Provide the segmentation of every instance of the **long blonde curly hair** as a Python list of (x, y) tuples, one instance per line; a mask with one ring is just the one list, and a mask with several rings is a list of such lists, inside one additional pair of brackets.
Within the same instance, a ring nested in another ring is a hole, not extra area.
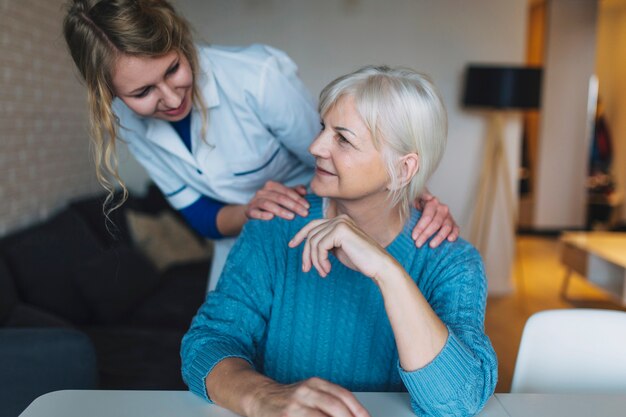
[[(104, 206), (106, 215), (123, 204), (128, 197), (128, 191), (118, 173), (118, 160), (116, 151), (119, 123), (112, 109), (112, 103), (115, 96), (112, 81), (112, 74), (116, 60), (121, 54), (140, 57), (159, 57), (175, 51), (184, 55), (190, 63), (194, 81), (192, 95), (193, 105), (200, 109), (206, 108), (197, 85), (198, 59), (189, 24), (165, 0), (72, 0), (67, 3), (67, 11), (63, 24), (64, 36), (71, 55), (87, 87), (91, 131), (92, 151), (96, 167), (97, 179), (108, 192)], [(119, 185), (123, 194), (119, 201), (114, 201), (115, 188)], [(206, 128), (206, 111), (201, 111), (203, 118), (203, 133)]]

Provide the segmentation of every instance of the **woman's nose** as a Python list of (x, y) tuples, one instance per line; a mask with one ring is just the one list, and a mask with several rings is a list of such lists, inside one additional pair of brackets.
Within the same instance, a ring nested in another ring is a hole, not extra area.
[(166, 85), (161, 88), (162, 94), (162, 101), (168, 109), (174, 109), (178, 108), (182, 104), (183, 96), (178, 94), (175, 89), (169, 86), (170, 85)]
[(318, 157), (327, 157), (328, 153), (326, 142), (324, 136), (328, 136), (324, 132), (320, 132), (318, 135), (309, 147), (309, 151), (313, 156)]

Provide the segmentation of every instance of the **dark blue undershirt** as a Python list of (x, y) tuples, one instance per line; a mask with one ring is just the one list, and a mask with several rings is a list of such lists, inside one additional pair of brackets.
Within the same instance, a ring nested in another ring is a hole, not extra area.
[[(205, 237), (212, 238), (223, 238), (217, 227), (217, 215), (220, 209), (227, 204), (206, 196), (202, 196), (190, 205), (179, 210), (188, 223), (200, 234)], [(192, 152), (191, 133), (191, 111), (186, 117), (177, 122), (169, 122), (176, 131), (190, 153)]]

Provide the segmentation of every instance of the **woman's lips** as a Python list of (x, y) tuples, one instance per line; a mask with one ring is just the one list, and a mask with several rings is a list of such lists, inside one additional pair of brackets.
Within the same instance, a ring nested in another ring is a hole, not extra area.
[(187, 97), (185, 97), (178, 108), (166, 111), (163, 111), (163, 113), (169, 116), (177, 116), (181, 114), (185, 111), (187, 102)]
[(325, 176), (335, 176), (337, 175), (330, 172), (319, 167), (316, 167), (316, 174), (317, 174)]

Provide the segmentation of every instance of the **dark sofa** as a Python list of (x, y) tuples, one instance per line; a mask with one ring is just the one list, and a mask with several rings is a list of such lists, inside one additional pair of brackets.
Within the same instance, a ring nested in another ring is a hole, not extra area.
[[(89, 349), (93, 350), (97, 367), (96, 380), (90, 376), (90, 369), (83, 370), (88, 377), (79, 380), (93, 382), (62, 387), (113, 389), (185, 389), (180, 374), (180, 341), (197, 309), (204, 300), (209, 263), (208, 259), (173, 265), (160, 272), (141, 249), (133, 243), (126, 219), (126, 210), (150, 214), (171, 210), (158, 190), (153, 186), (143, 198), (131, 197), (122, 207), (111, 214), (112, 224), (106, 224), (102, 211), (102, 196), (76, 200), (46, 220), (0, 239), (0, 355), (7, 364), (20, 348), (20, 343), (36, 344), (24, 334), (31, 332), (36, 335), (45, 329), (44, 338), (50, 339), (50, 332), (58, 332), (52, 339), (75, 339), (86, 353), (82, 356), (69, 354), (65, 359), (72, 365), (81, 360), (89, 368)], [(38, 349), (33, 349), (34, 361), (15, 358), (13, 372), (42, 374), (34, 365), (38, 359), (47, 358), (50, 353), (47, 342), (42, 342)], [(4, 390), (17, 377), (3, 370), (0, 382)], [(19, 383), (11, 389), (20, 390)]]

